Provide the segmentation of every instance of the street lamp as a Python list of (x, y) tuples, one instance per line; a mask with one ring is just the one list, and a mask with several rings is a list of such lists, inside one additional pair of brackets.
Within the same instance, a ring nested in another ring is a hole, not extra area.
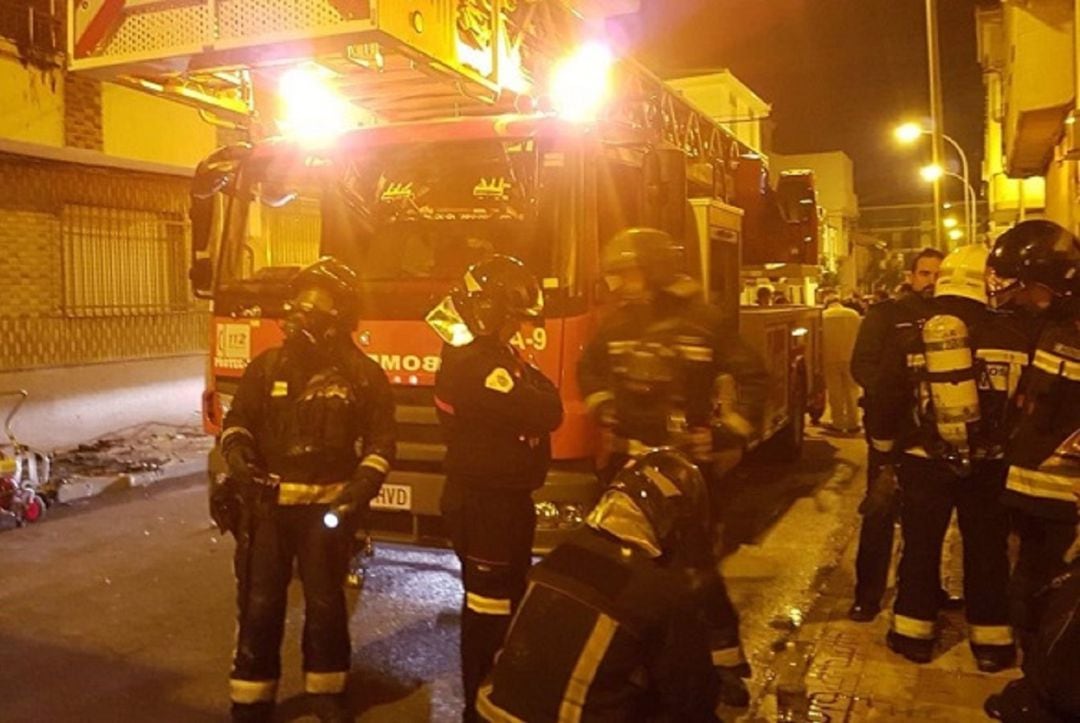
[(960, 175), (933, 164), (929, 164), (920, 168), (919, 174), (925, 182), (932, 183), (946, 176), (957, 179), (963, 184), (966, 226), (969, 238), (974, 239), (975, 227), (973, 213), (976, 201), (975, 191), (968, 181)]
[[(908, 122), (897, 126), (893, 135), (900, 144), (910, 145), (924, 135), (933, 135), (932, 131), (915, 122)], [(957, 152), (961, 162), (962, 178), (965, 187), (971, 187), (968, 160), (962, 148), (955, 139), (943, 133), (941, 138)], [(966, 210), (968, 231), (972, 239), (974, 238), (977, 222), (976, 194), (972, 193), (972, 202), (970, 207)], [(925, 180), (933, 182), (941, 178), (942, 174)], [(968, 198), (965, 194), (965, 204)]]

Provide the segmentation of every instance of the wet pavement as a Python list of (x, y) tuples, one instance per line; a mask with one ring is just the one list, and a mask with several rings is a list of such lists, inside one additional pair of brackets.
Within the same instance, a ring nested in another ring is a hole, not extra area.
[[(232, 541), (216, 537), (206, 521), (204, 488), (191, 478), (130, 490), (54, 511), (50, 523), (0, 534), (0, 721), (208, 721), (226, 718), (226, 681), (233, 631)], [(750, 708), (721, 711), (725, 720), (776, 721), (777, 670), (775, 648), (788, 640), (812, 656), (805, 682), (809, 721), (981, 720), (981, 700), (1017, 673), (988, 676), (977, 673), (963, 637), (962, 613), (950, 613), (945, 620), (941, 655), (929, 666), (914, 666), (888, 651), (883, 643), (887, 616), (864, 626), (846, 620), (861, 491), (862, 440), (810, 435), (802, 462), (797, 467), (752, 463), (732, 486), (727, 542), (734, 552), (723, 565), (742, 616), (745, 645), (754, 668)], [(353, 641), (352, 704), (360, 721), (456, 721), (460, 704), (457, 643), (460, 597), (457, 562), (449, 552), (381, 545), (351, 617)], [(298, 649), (303, 602), (294, 584), (288, 615), (279, 719), (312, 720), (301, 693)]]

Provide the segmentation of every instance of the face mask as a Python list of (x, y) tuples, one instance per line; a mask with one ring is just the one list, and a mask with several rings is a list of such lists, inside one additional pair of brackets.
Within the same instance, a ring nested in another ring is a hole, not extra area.
[(332, 297), (321, 289), (306, 289), (297, 294), (296, 298), (286, 304), (287, 315), (283, 325), (287, 341), (296, 344), (315, 346), (337, 335), (337, 316)]

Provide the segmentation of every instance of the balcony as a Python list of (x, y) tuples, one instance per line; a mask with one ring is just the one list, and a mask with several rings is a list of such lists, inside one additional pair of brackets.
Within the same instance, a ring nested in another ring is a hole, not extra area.
[(1067, 0), (1030, 0), (1026, 4), (1009, 3), (1004, 6), (1004, 41), (1008, 47), (1003, 77), (1004, 125), (1004, 146), (1007, 174), (1012, 177), (1025, 177), (1043, 175), (1064, 130), (1064, 120), (1073, 103), (1074, 92), (1072, 3)]

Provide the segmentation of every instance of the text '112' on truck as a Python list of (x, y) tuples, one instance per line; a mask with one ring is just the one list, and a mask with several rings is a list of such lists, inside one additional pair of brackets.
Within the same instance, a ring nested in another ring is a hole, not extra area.
[[(804, 416), (818, 401), (819, 313), (803, 305), (755, 309), (740, 306), (744, 272), (750, 267), (813, 266), (817, 261), (818, 219), (811, 173), (786, 174), (772, 188), (765, 159), (630, 57), (616, 57), (580, 13), (590, 3), (552, 0), (194, 0), (180, 3), (103, 1), (69, 4), (70, 69), (196, 107), (208, 121), (236, 129), (247, 140), (223, 147), (200, 163), (191, 187), (191, 279), (196, 296), (212, 300), (210, 353), (204, 404), (204, 427), (216, 434), (247, 361), (282, 339), (279, 323), (291, 278), (299, 268), (327, 254), (352, 265), (362, 280), (358, 345), (383, 365), (395, 389), (400, 436), (398, 462), (374, 507), (374, 528), (384, 538), (415, 542), (440, 541), (439, 503), (444, 449), (431, 394), (442, 342), (423, 320), (469, 265), (492, 251), (517, 256), (543, 281), (546, 324), (514, 343), (560, 387), (566, 419), (553, 436), (554, 464), (546, 484), (536, 494), (541, 550), (580, 522), (599, 493), (593, 464), (598, 438), (576, 384), (576, 364), (604, 309), (600, 260), (605, 244), (621, 228), (640, 225), (660, 227), (686, 242), (692, 272), (709, 298), (765, 360), (772, 378), (764, 423), (752, 438), (794, 457), (801, 446)], [(211, 474), (223, 468), (212, 454)]]

